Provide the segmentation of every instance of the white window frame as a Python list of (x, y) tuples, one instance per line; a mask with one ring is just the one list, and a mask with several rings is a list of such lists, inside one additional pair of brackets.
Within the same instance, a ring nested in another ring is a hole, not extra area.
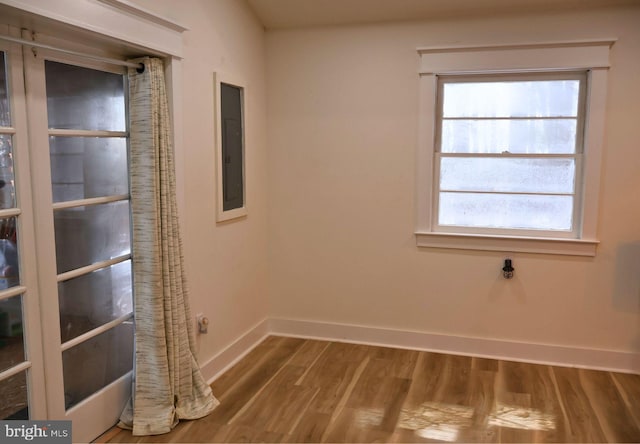
[[(604, 134), (607, 78), (609, 66), (609, 52), (616, 39), (601, 40), (503, 45), (459, 46), (424, 48), (417, 49), (420, 57), (419, 110), (419, 131), (417, 155), (416, 205), (417, 215), (415, 235), (417, 246), (426, 247), (494, 251), (522, 252), (590, 256), (595, 256), (597, 244), (597, 221), (601, 163)], [(510, 235), (488, 232), (484, 230), (447, 230), (434, 224), (434, 207), (437, 197), (433, 184), (437, 173), (435, 165), (437, 126), (437, 101), (438, 75), (506, 74), (562, 71), (587, 71), (587, 91), (585, 107), (585, 125), (582, 161), (582, 176), (577, 179), (582, 188), (578, 193), (582, 201), (577, 206), (582, 209), (575, 219), (579, 226), (577, 232), (571, 238), (559, 236), (540, 237), (526, 234)]]

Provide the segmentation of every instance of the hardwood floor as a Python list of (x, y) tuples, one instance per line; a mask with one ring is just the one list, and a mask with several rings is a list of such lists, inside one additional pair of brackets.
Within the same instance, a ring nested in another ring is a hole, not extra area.
[(183, 421), (169, 434), (150, 437), (133, 437), (129, 431), (114, 429), (101, 437), (100, 442), (483, 442), (640, 442), (640, 375), (612, 373), (350, 344), (279, 337), (268, 338), (242, 360), (213, 383), (212, 387), (221, 404), (211, 415), (198, 421)]

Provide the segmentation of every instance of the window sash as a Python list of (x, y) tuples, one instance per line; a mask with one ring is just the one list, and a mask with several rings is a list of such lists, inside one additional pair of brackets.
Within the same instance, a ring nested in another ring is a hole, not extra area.
[[(435, 145), (435, 152), (442, 152), (442, 123), (446, 120), (489, 120), (493, 121), (502, 120), (508, 121), (521, 120), (562, 120), (574, 118), (577, 120), (576, 137), (576, 153), (583, 152), (584, 140), (584, 131), (586, 107), (586, 96), (588, 71), (555, 71), (553, 72), (486, 74), (457, 74), (437, 75)], [(552, 80), (576, 80), (580, 82), (578, 101), (577, 117), (559, 116), (529, 117), (443, 117), (444, 102), (444, 85), (454, 83), (477, 83), (508, 82), (537, 81), (549, 81)]]
[[(587, 81), (588, 71), (557, 71), (553, 72), (519, 73), (461, 74), (437, 75), (435, 142), (433, 157), (433, 165), (432, 226), (434, 232), (540, 237), (547, 238), (580, 238), (582, 223), (583, 161)], [(512, 82), (533, 81), (548, 81), (550, 80), (578, 80), (579, 85), (577, 113), (576, 117), (558, 116), (532, 117), (443, 117), (444, 101), (444, 85), (448, 83)], [(560, 195), (571, 196), (573, 201), (571, 230), (561, 230), (504, 228), (450, 225), (440, 225), (440, 194), (447, 191), (470, 193), (478, 193), (503, 195), (507, 194), (546, 195)], [(514, 192), (510, 191), (469, 191), (441, 189), (441, 162), (443, 158), (474, 158), (553, 159), (572, 159), (575, 163), (573, 193)], [(573, 153), (511, 153), (507, 151), (492, 153), (454, 152), (442, 152), (442, 131), (443, 121), (452, 120), (516, 121), (516, 120), (543, 120), (576, 119), (575, 149)]]
[(441, 180), (437, 182), (440, 191), (478, 192), (500, 194), (537, 194), (544, 195), (548, 194), (553, 195), (573, 195), (577, 194), (577, 187), (578, 183), (577, 171), (583, 156), (581, 154), (567, 155), (545, 155), (541, 156), (521, 155), (482, 155), (456, 154), (452, 155), (448, 153), (436, 153), (435, 158), (435, 162), (438, 169), (437, 173), (440, 179), (441, 175), (440, 172), (443, 159), (500, 159), (508, 160), (512, 159), (533, 160), (567, 160), (573, 162), (575, 169), (574, 168), (573, 192), (559, 192), (527, 191), (507, 190), (499, 191), (449, 188), (441, 188)]

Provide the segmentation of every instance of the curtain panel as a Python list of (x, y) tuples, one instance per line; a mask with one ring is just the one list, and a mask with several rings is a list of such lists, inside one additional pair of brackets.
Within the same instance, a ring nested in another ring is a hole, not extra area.
[(134, 61), (144, 63), (144, 72), (140, 73), (134, 68), (129, 68), (130, 152), (134, 301), (135, 327), (135, 361), (132, 399), (121, 416), (119, 426), (132, 429), (133, 435), (151, 435), (167, 433), (182, 419), (196, 419), (208, 415), (219, 403), (204, 380), (195, 357), (192, 320), (189, 305), (175, 193), (175, 172), (171, 128), (162, 59), (144, 57)]

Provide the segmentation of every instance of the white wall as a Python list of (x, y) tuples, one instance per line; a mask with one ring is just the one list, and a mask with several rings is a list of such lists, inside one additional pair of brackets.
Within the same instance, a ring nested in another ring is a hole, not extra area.
[[(234, 0), (190, 0), (182, 3), (171, 0), (134, 0), (142, 7), (178, 22), (189, 29), (184, 36), (183, 84), (182, 97), (178, 99), (178, 108), (182, 113), (184, 136), (182, 151), (184, 171), (177, 171), (184, 181), (185, 214), (182, 220), (192, 314), (205, 313), (210, 319), (209, 335), (198, 335), (199, 359), (202, 365), (267, 316), (267, 198), (265, 54), (263, 28), (245, 2)], [(213, 73), (220, 71), (245, 80), (249, 93), (246, 98), (246, 161), (248, 217), (224, 224), (216, 224), (215, 213), (216, 194), (215, 167)]]
[[(540, 15), (504, 16), (361, 26), (276, 31), (267, 33), (267, 66), (269, 166), (269, 265), (270, 315), (275, 318), (330, 322), (474, 337), (632, 352), (640, 352), (640, 153), (637, 140), (640, 111), (640, 8), (629, 8)], [(612, 53), (598, 234), (601, 242), (595, 259), (514, 253), (515, 279), (508, 281), (500, 277), (504, 253), (424, 249), (416, 247), (414, 236), (415, 156), (417, 139), (418, 47), (427, 46), (587, 39), (617, 37)]]

